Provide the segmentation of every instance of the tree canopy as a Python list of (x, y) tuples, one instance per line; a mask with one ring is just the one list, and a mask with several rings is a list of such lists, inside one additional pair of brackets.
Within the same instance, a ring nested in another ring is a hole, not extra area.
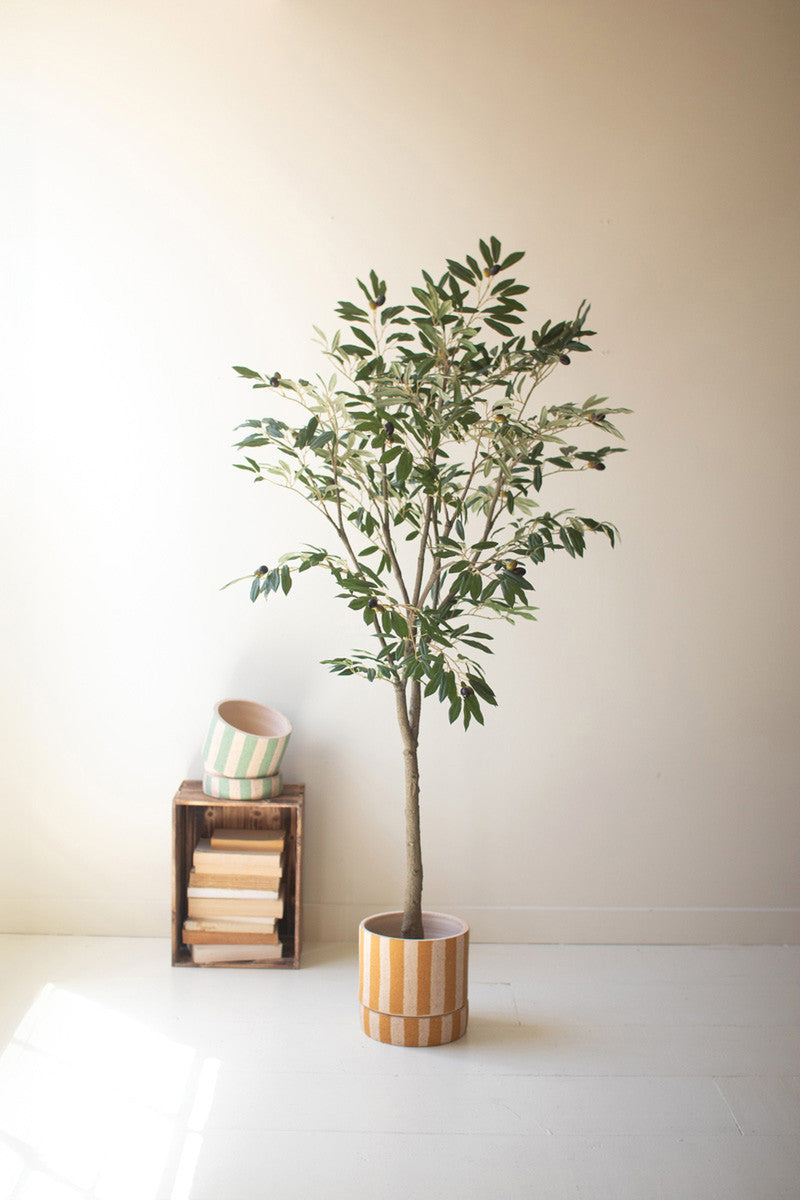
[[(525, 300), (529, 288), (508, 274), (524, 252), (504, 253), (495, 236), (461, 261), (446, 259), (446, 271), (436, 277), (425, 270), (408, 303), (392, 303), (386, 282), (373, 270), (361, 281), (359, 301), (341, 301), (335, 312), (345, 325), (330, 338), (316, 329), (333, 374), (295, 380), (241, 366), (233, 368), (256, 389), (279, 392), (297, 405), (297, 425), (270, 414), (242, 424), (240, 469), (299, 494), (322, 515), (333, 533), (328, 544), (290, 550), (248, 576), (252, 601), (291, 590), (294, 576), (315, 568), (331, 573), (343, 602), (360, 615), (372, 635), (371, 646), (325, 662), (334, 673), (388, 681), (407, 699), (406, 717), (416, 738), (421, 698), (435, 696), (448, 707), (450, 721), (483, 722), (483, 706), (497, 703), (483, 666), (493, 641), (486, 622), (534, 618), (531, 596), (537, 568), (553, 553), (582, 558), (590, 535), (601, 535), (614, 546), (617, 532), (613, 524), (569, 510), (544, 509), (541, 495), (552, 474), (605, 470), (610, 456), (622, 448), (602, 442), (622, 437), (612, 419), (630, 410), (610, 407), (607, 397), (592, 395), (580, 403), (539, 404), (537, 390), (556, 371), (568, 370), (574, 356), (589, 351), (588, 304), (582, 301), (574, 316), (530, 329)], [(591, 432), (591, 444), (579, 445), (580, 434)]]

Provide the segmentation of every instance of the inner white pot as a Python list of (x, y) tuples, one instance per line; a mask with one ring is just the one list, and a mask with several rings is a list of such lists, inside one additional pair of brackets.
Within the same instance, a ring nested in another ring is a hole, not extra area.
[(285, 737), (293, 731), (288, 719), (276, 709), (252, 701), (232, 699), (221, 702), (217, 707), (217, 711), (222, 720), (237, 730), (250, 735), (270, 738)]
[[(425, 911), (422, 915), (424, 940), (432, 940), (457, 936), (468, 933), (468, 926), (458, 918), (451, 915)], [(363, 927), (369, 933), (384, 937), (402, 939), (401, 931), (403, 918), (403, 912), (388, 912), (370, 916), (364, 920)]]

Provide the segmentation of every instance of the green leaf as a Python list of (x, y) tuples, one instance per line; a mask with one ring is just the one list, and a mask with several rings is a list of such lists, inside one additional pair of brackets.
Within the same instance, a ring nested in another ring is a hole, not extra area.
[(476, 259), (467, 254), (466, 259), (467, 263), (472, 270), (476, 279), (479, 280), (482, 278), (482, 271)]
[[(525, 255), (525, 251), (518, 251), (510, 254), (501, 262), (499, 264), (501, 271), (507, 269), (522, 259)], [(526, 292), (529, 289), (525, 288)]]
[[(382, 308), (380, 317), (382, 325), (391, 322), (403, 312), (403, 305), (391, 306)], [(404, 320), (397, 323), (406, 324), (409, 323)]]
[(241, 377), (252, 379), (257, 379), (261, 380), (263, 377), (257, 372), (242, 366), (234, 366), (233, 370), (237, 372)]
[(474, 275), (469, 270), (453, 260), (448, 259), (447, 264), (451, 273), (464, 282), (471, 286), (475, 283)]
[(567, 533), (577, 556), (582, 557), (585, 549), (585, 540), (581, 530), (576, 526), (567, 526)]
[(407, 639), (409, 634), (407, 623), (400, 613), (396, 610), (392, 610), (391, 615), (393, 631), (401, 638)]
[(398, 459), (397, 468), (397, 476), (400, 481), (404, 483), (410, 474), (414, 464), (413, 456), (408, 449), (403, 449)]
[(484, 318), (485, 322), (490, 328), (504, 336), (509, 337), (514, 336), (511, 329), (490, 317)]
[(359, 338), (369, 348), (374, 351), (376, 347), (373, 339), (368, 333), (357, 326), (351, 326), (351, 329), (355, 337)]

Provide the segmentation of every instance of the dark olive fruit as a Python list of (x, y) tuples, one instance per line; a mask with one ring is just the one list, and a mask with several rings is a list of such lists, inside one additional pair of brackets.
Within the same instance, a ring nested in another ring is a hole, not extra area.
[(460, 692), (461, 696), (466, 698), (472, 696), (474, 693), (472, 688), (467, 685), (462, 685), (460, 688)]
[(279, 386), (281, 379), (281, 375), (276, 372), (270, 379), (271, 386), (275, 387)]
[(592, 466), (594, 470), (604, 471), (606, 468), (605, 464), (601, 462), (595, 462)]
[(496, 264), (490, 267), (489, 267), (487, 272), (488, 276), (493, 276), (499, 273), (501, 269), (499, 265)]
[(375, 299), (376, 308), (382, 306), (385, 302), (386, 297), (384, 293), (380, 293)]
[(518, 566), (513, 569), (513, 574), (517, 576), (523, 576), (526, 574), (526, 570), (524, 567)]
[(268, 568), (266, 565), (262, 565), (257, 568), (256, 574), (260, 576), (266, 575), (268, 572)]
[(572, 362), (569, 356), (565, 354), (562, 354), (559, 359), (559, 362), (564, 365), (568, 365)]
[(378, 600), (374, 597), (369, 598), (367, 606), (371, 609), (374, 609), (378, 607)]
[(383, 427), (387, 439), (391, 440), (392, 437), (395, 431), (395, 427), (392, 421), (386, 421)]

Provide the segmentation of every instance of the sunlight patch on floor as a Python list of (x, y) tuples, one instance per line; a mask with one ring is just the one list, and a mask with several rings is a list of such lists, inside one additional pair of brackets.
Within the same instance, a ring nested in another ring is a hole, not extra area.
[(202, 1142), (202, 1132), (213, 1101), (219, 1063), (125, 1015), (49, 982), (28, 1010), (0, 1060), (0, 1200), (153, 1200), (171, 1174), (173, 1200), (187, 1200)]

